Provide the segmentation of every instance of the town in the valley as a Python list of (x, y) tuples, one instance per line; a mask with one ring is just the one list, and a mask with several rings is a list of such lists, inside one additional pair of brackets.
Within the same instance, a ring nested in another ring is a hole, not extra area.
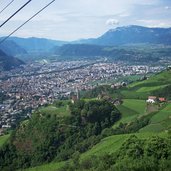
[[(12, 127), (22, 118), (29, 117), (33, 111), (39, 107), (44, 105), (53, 103), (55, 100), (63, 98), (70, 98), (70, 94), (77, 91), (88, 90), (95, 88), (98, 84), (110, 84), (114, 88), (123, 84), (118, 78), (131, 76), (136, 75), (142, 77), (158, 72), (166, 68), (163, 66), (133, 65), (129, 65), (122, 63), (115, 63), (103, 61), (81, 61), (59, 62), (55, 61), (51, 63), (44, 60), (40, 62), (35, 62), (10, 71), (0, 72), (0, 127), (1, 131)], [(128, 84), (130, 82), (124, 82), (124, 84)]]

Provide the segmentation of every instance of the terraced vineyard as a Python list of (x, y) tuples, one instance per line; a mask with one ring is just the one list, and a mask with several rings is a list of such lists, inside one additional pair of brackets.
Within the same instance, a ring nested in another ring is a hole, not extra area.
[[(171, 70), (167, 71), (164, 71), (154, 76), (153, 76), (146, 80), (142, 81), (140, 81), (130, 84), (127, 89), (121, 91), (120, 93), (124, 98), (139, 99), (147, 99), (148, 96), (153, 95), (160, 95), (164, 94), (165, 95), (170, 99), (170, 93), (167, 92), (170, 90), (171, 80)], [(169, 90), (168, 88), (169, 86)]]
[[(111, 136), (106, 138), (102, 140), (101, 141), (101, 142), (96, 145), (90, 150), (85, 153), (81, 154), (80, 159), (83, 160), (84, 160), (91, 157), (92, 156), (101, 156), (107, 154), (111, 154), (115, 152), (120, 148), (124, 141), (125, 141), (132, 135), (136, 135), (138, 138), (143, 139), (147, 139), (148, 137), (157, 136), (161, 137), (165, 137), (168, 135), (165, 133), (135, 133), (137, 134), (133, 134), (117, 135)], [(56, 171), (61, 168), (68, 163), (72, 162), (70, 161), (67, 161), (63, 162), (55, 162), (48, 164), (47, 164), (33, 168), (27, 169), (24, 171)]]
[(118, 121), (113, 127), (113, 128), (117, 127), (120, 123), (128, 123), (133, 120), (140, 116), (145, 114), (146, 110), (146, 104), (145, 100), (129, 99), (124, 99), (123, 101), (125, 102), (119, 106), (117, 106), (118, 110), (121, 112), (122, 116), (121, 120)]
[(137, 137), (141, 139), (145, 139), (149, 137), (157, 135), (161, 137), (164, 137), (168, 134), (164, 133), (150, 133), (146, 132), (148, 133), (141, 133), (131, 134), (117, 135), (111, 136), (104, 139), (99, 143), (92, 148), (92, 149), (81, 155), (81, 159), (86, 159), (84, 158), (89, 157), (95, 155), (99, 156), (107, 153), (108, 154), (116, 152), (121, 146), (123, 142), (127, 139), (132, 135), (136, 135)]
[(151, 118), (150, 123), (150, 124), (140, 130), (140, 132), (160, 132), (169, 130), (171, 127), (171, 105), (170, 103), (166, 105), (166, 107), (158, 112)]

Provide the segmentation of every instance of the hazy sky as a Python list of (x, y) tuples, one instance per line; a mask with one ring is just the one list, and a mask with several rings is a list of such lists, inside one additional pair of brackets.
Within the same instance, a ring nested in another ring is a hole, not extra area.
[[(74, 40), (84, 38), (90, 38), (97, 37), (101, 35), (108, 30), (119, 26), (134, 25), (139, 25), (153, 27), (171, 27), (171, 0), (56, 0), (52, 5), (40, 14), (16, 33), (15, 36), (24, 37), (40, 37), (56, 39), (61, 40)], [(0, 36), (8, 35), (12, 31), (46, 4), (52, 0), (33, 0), (29, 5), (16, 15), (13, 19), (0, 29)], [(28, 0), (15, 0), (10, 7), (0, 14), (0, 24), (6, 19), (13, 13), (23, 4)], [(4, 6), (12, 0), (0, 0), (0, 12)]]

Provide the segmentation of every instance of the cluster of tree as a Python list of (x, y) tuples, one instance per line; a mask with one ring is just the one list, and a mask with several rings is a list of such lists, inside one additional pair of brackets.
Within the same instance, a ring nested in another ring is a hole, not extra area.
[(140, 171), (138, 170), (145, 171), (167, 171), (171, 169), (171, 137), (167, 136), (164, 138), (157, 136), (146, 139), (140, 139), (138, 138), (134, 135), (132, 135), (123, 143), (121, 147), (116, 153), (112, 154), (107, 154), (100, 156), (92, 156), (83, 160), (80, 159), (80, 155), (77, 151), (72, 157), (72, 161), (68, 163), (62, 168), (61, 167), (60, 171), (74, 171), (72, 170), (78, 171), (82, 170), (83, 171), (89, 170), (100, 171), (105, 171), (103, 170), (110, 171), (116, 170), (119, 171)]
[(58, 55), (58, 59), (62, 60), (66, 60), (83, 59), (90, 59), (88, 60), (94, 59), (92, 60), (97, 59), (101, 57), (108, 57), (109, 60), (114, 61), (124, 61), (132, 63), (137, 63), (141, 62), (145, 63), (154, 62), (160, 61), (161, 57), (166, 58), (164, 59), (170, 58), (170, 54), (171, 48), (162, 48), (156, 47), (152, 49), (150, 46), (146, 49), (145, 48), (145, 51), (143, 46), (132, 46), (124, 47), (122, 46), (118, 47), (108, 46), (104, 46), (85, 44), (67, 44), (60, 47), (53, 48), (56, 55)]
[(125, 134), (134, 133), (138, 132), (140, 129), (148, 125), (150, 121), (150, 119), (155, 113), (155, 112), (148, 115), (145, 115), (132, 121), (128, 123), (123, 123), (121, 122), (117, 127), (113, 128), (112, 127), (110, 128), (106, 128), (102, 131), (102, 135), (103, 137), (107, 137), (113, 135)]
[(142, 87), (142, 84), (141, 87), (139, 85), (135, 87), (131, 88), (127, 87), (120, 87), (119, 89), (115, 88), (111, 88), (111, 86), (107, 85), (100, 86), (96, 87), (93, 89), (88, 91), (82, 92), (82, 97), (85, 98), (94, 98), (99, 96), (97, 95), (102, 95), (104, 94), (108, 96), (111, 96), (115, 98), (124, 99), (124, 98), (127, 99), (145, 99), (143, 100), (147, 99), (147, 97), (152, 93), (150, 92), (136, 92), (137, 88), (138, 89), (145, 86), (144, 83)]
[[(21, 168), (25, 168), (43, 164), (43, 163), (52, 161), (53, 159), (60, 161), (69, 159), (75, 152), (75, 151), (84, 152), (99, 142), (102, 137), (101, 133), (105, 128), (110, 127), (117, 121), (119, 120), (121, 116), (118, 110), (113, 105), (106, 101), (91, 101), (87, 102), (83, 101), (78, 101), (74, 104), (69, 104), (71, 116), (58, 118), (58, 115), (44, 114), (37, 112), (30, 119), (23, 122), (20, 125), (12, 135), (8, 143), (4, 145), (0, 152), (0, 170), (15, 170)], [(56, 106), (61, 106), (61, 103), (57, 103)]]
[(122, 96), (119, 90), (113, 88), (112, 89), (110, 85), (100, 85), (102, 86), (98, 86), (93, 89), (88, 91), (82, 92), (82, 97), (85, 98), (95, 98), (99, 95), (103, 94), (111, 96), (109, 95), (113, 94), (111, 95), (116, 95), (116, 97), (121, 98), (119, 97), (123, 97)]
[(171, 98), (171, 85), (169, 85), (163, 88), (158, 90), (159, 91), (154, 91), (154, 95), (155, 95), (159, 97), (165, 97), (170, 100)]

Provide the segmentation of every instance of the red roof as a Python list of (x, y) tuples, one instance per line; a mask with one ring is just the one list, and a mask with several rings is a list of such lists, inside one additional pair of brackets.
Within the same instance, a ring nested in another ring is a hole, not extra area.
[(166, 101), (166, 99), (162, 97), (163, 98), (159, 98), (159, 101), (164, 102)]

